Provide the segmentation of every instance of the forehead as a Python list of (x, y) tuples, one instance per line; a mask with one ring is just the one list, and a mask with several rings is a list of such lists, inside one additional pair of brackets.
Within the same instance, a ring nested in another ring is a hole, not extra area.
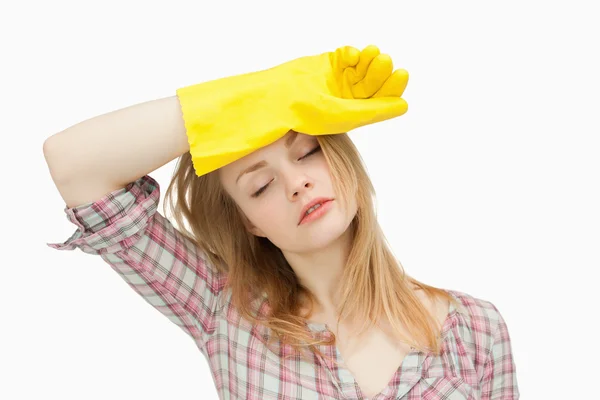
[(290, 147), (295, 140), (300, 140), (304, 137), (311, 136), (290, 130), (282, 137), (274, 142), (262, 147), (247, 155), (218, 169), (220, 179), (226, 181), (235, 180), (239, 173), (248, 166), (261, 159), (261, 154), (266, 152), (273, 148), (281, 146)]

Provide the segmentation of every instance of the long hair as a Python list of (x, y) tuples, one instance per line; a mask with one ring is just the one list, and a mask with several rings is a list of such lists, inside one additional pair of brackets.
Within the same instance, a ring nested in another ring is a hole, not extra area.
[[(266, 238), (255, 236), (246, 229), (248, 221), (242, 211), (222, 186), (217, 170), (199, 177), (195, 173), (190, 152), (181, 155), (165, 195), (164, 207), (170, 206), (178, 229), (201, 249), (212, 264), (220, 271), (228, 275), (225, 290), (231, 290), (231, 303), (246, 320), (269, 328), (277, 342), (287, 344), (301, 353), (307, 349), (324, 357), (314, 344), (335, 345), (335, 336), (315, 339), (305, 324), (312, 314), (316, 298), (310, 290), (301, 284), (280, 249)], [(364, 321), (356, 336), (359, 336), (383, 318), (389, 322), (399, 342), (407, 343), (418, 350), (438, 355), (441, 351), (441, 327), (413, 291), (420, 288), (432, 300), (446, 299), (460, 309), (460, 304), (445, 290), (424, 284), (406, 274), (401, 264), (395, 259), (377, 220), (375, 205), (375, 191), (359, 152), (346, 133), (316, 136), (329, 166), (336, 197), (343, 201), (343, 206), (348, 210), (352, 195), (357, 197), (357, 212), (351, 223), (352, 243), (341, 281), (341, 301), (338, 310), (338, 323), (351, 315), (353, 320)], [(265, 316), (256, 315), (255, 300), (266, 296), (269, 313)], [(309, 304), (309, 315), (299, 315), (302, 304)], [(409, 338), (399, 334), (403, 330), (409, 331)]]

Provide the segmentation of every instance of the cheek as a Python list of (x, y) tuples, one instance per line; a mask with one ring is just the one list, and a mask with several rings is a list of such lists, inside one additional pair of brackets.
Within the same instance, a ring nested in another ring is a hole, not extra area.
[(266, 232), (277, 230), (279, 225), (284, 221), (286, 217), (281, 205), (275, 201), (264, 201), (259, 204), (254, 205), (247, 210), (246, 214), (253, 224), (257, 227)]
[(282, 238), (282, 234), (285, 237), (292, 227), (296, 217), (290, 212), (290, 208), (280, 203), (274, 203), (270, 204), (261, 209), (259, 213), (256, 217), (256, 219), (262, 230), (273, 238)]
[(274, 225), (286, 218), (286, 210), (280, 201), (272, 201), (264, 202), (259, 208), (258, 214), (267, 224)]

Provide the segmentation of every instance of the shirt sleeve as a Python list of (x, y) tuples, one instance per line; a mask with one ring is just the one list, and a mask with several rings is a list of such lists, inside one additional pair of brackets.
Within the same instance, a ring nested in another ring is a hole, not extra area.
[(107, 194), (96, 201), (70, 208), (65, 207), (64, 211), (69, 219), (78, 228), (65, 243), (46, 243), (49, 247), (60, 250), (73, 250), (77, 248), (86, 253), (98, 255), (138, 294), (147, 302), (179, 327), (194, 340), (200, 349), (204, 346), (209, 335), (214, 332), (219, 298), (227, 278), (205, 260), (204, 253), (157, 211), (160, 195), (160, 186), (151, 176), (147, 175), (122, 188)]
[(520, 396), (516, 374), (516, 366), (513, 358), (512, 349), (508, 327), (498, 309), (492, 304), (497, 320), (497, 326), (493, 338), (492, 347), (484, 366), (484, 372), (481, 384), (481, 400), (518, 400)]

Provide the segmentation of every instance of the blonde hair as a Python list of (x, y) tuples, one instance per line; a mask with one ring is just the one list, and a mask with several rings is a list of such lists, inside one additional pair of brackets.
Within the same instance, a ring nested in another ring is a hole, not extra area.
[[(298, 281), (297, 277), (280, 250), (266, 238), (255, 236), (246, 229), (248, 220), (221, 184), (217, 171), (197, 177), (188, 151), (178, 161), (174, 175), (165, 194), (164, 206), (170, 205), (178, 229), (201, 249), (212, 264), (220, 271), (229, 275), (224, 290), (231, 290), (231, 303), (245, 320), (269, 327), (277, 340), (301, 352), (307, 348), (321, 356), (325, 356), (313, 345), (318, 344), (335, 345), (335, 334), (328, 339), (315, 339), (305, 325), (312, 312), (316, 299), (310, 291)], [(347, 134), (342, 134), (316, 136), (329, 165), (336, 198), (342, 200), (347, 211), (352, 196), (357, 196), (357, 212), (349, 227), (352, 231), (352, 244), (341, 282), (341, 302), (338, 311), (339, 320), (352, 316), (363, 323), (357, 334), (362, 334), (384, 317), (397, 334), (398, 341), (410, 344), (415, 349), (437, 355), (441, 353), (441, 332), (436, 319), (415, 295), (413, 288), (420, 288), (431, 299), (446, 299), (457, 307), (462, 306), (446, 291), (420, 282), (406, 274), (400, 263), (396, 260), (378, 223), (375, 208), (375, 191), (359, 152)], [(254, 301), (266, 295), (269, 312), (265, 319), (255, 314)], [(308, 316), (300, 315), (302, 300), (308, 301), (310, 312)], [(405, 327), (410, 337), (400, 336), (401, 327)], [(178, 197), (173, 200), (174, 190)]]

